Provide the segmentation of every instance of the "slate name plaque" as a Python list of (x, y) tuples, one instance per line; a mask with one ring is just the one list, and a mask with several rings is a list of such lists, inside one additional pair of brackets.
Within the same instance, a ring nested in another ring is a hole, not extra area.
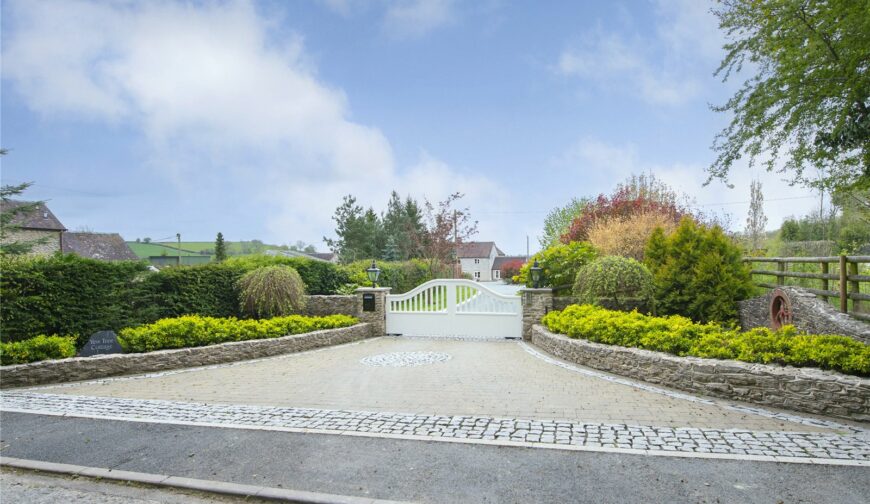
[(367, 293), (363, 295), (363, 312), (375, 312), (375, 295), (373, 294)]
[(86, 344), (79, 353), (79, 356), (86, 357), (105, 354), (123, 353), (123, 350), (118, 341), (117, 336), (113, 331), (101, 331), (92, 335)]

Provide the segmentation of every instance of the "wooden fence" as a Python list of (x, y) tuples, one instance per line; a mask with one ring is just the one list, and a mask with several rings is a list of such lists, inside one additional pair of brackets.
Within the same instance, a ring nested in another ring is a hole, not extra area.
[[(861, 265), (870, 263), (870, 256), (853, 256), (842, 255), (825, 257), (744, 257), (743, 261), (751, 264), (753, 277), (760, 276), (775, 277), (775, 283), (756, 281), (756, 285), (770, 289), (793, 284), (787, 283), (785, 279), (798, 279), (800, 287), (828, 301), (837, 299), (841, 313), (849, 313), (859, 319), (870, 321), (870, 313), (865, 313), (864, 302), (870, 302), (870, 294), (861, 291), (861, 285), (870, 283), (870, 275), (863, 275)], [(756, 263), (770, 263), (776, 265), (776, 270), (756, 269)], [(817, 265), (816, 271), (794, 271), (800, 264), (804, 270), (810, 265)], [(818, 280), (818, 288), (805, 286), (807, 279), (813, 281)]]

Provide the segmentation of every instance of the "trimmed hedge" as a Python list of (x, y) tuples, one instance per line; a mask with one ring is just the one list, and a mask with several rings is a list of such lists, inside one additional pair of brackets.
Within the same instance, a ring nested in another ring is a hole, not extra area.
[(165, 318), (193, 314), (215, 317), (235, 317), (241, 315), (237, 282), (245, 272), (267, 265), (286, 265), (295, 268), (305, 284), (307, 294), (335, 294), (349, 279), (335, 264), (301, 258), (254, 256), (230, 259), (222, 263), (164, 268), (159, 272), (150, 272), (145, 261), (125, 261), (109, 262), (59, 254), (51, 257), (0, 258), (0, 340), (8, 342), (27, 339), (40, 334), (78, 334), (77, 347), (83, 346), (92, 333), (102, 330), (118, 331), (124, 328)]
[[(378, 285), (382, 287), (391, 287), (391, 294), (399, 294), (407, 292), (420, 285), (430, 280), (438, 278), (449, 278), (451, 274), (450, 266), (431, 265), (427, 262), (419, 259), (412, 259), (407, 261), (376, 261), (377, 267), (381, 270)], [(339, 267), (340, 271), (347, 277), (350, 284), (345, 290), (349, 291), (353, 288), (360, 287), (370, 287), (371, 283), (368, 278), (365, 270), (371, 266), (371, 260), (359, 260)]]
[(356, 318), (345, 315), (334, 315), (322, 317), (309, 317), (294, 315), (261, 320), (191, 316), (163, 319), (151, 324), (121, 330), (118, 339), (125, 352), (146, 352), (155, 350), (203, 346), (227, 342), (280, 337), (293, 334), (299, 334), (319, 330), (352, 326), (358, 322)]
[(870, 376), (870, 346), (847, 337), (835, 335), (813, 335), (801, 334), (791, 325), (776, 331), (760, 327), (746, 332), (725, 328), (717, 323), (698, 324), (683, 316), (654, 317), (634, 312), (628, 313), (610, 310), (590, 305), (572, 305), (564, 310), (549, 312), (541, 321), (549, 330), (575, 338), (580, 338), (595, 342), (665, 352), (681, 356), (692, 356), (704, 358), (733, 359), (753, 363), (776, 364), (829, 369), (860, 376)]
[(0, 364), (5, 365), (21, 364), (49, 359), (59, 359), (73, 357), (76, 353), (76, 336), (50, 336), (40, 335), (33, 338), (19, 341), (7, 342), (0, 342)]
[(100, 330), (117, 330), (142, 321), (136, 309), (137, 299), (141, 299), (141, 280), (147, 273), (147, 265), (143, 262), (107, 262), (81, 258), (71, 254), (40, 258), (23, 258), (5, 257), (0, 260), (0, 330), (1, 340), (7, 342), (25, 340), (41, 334), (79, 334), (78, 346), (84, 345), (91, 334)]

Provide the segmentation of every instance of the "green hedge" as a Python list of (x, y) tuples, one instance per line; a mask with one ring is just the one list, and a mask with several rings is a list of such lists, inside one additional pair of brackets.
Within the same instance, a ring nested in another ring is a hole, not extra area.
[(727, 329), (716, 323), (698, 324), (683, 316), (657, 317), (609, 310), (590, 305), (573, 305), (562, 311), (553, 311), (543, 317), (542, 322), (551, 331), (596, 342), (665, 352), (681, 356), (740, 360), (744, 362), (818, 367), (861, 376), (870, 375), (870, 346), (844, 336), (800, 334), (794, 327), (788, 326), (778, 331), (760, 328), (744, 332), (734, 329)]
[(58, 359), (72, 357), (76, 355), (76, 336), (50, 336), (40, 335), (33, 338), (19, 341), (7, 342), (0, 342), (0, 364), (5, 365), (20, 364), (50, 359)]
[(109, 262), (81, 258), (72, 254), (38, 258), (3, 258), (0, 263), (0, 340), (8, 342), (27, 339), (40, 334), (79, 334), (77, 346), (81, 347), (95, 331), (120, 329), (165, 318), (193, 314), (216, 317), (241, 316), (237, 283), (244, 273), (264, 265), (288, 265), (297, 270), (305, 285), (307, 294), (335, 294), (348, 280), (347, 274), (331, 263), (300, 258), (257, 256), (230, 259), (223, 263), (165, 268), (159, 272), (149, 272), (147, 263), (127, 261)]
[(307, 295), (329, 295), (336, 294), (342, 286), (349, 282), (347, 274), (335, 264), (328, 262), (302, 258), (256, 255), (231, 258), (221, 264), (227, 267), (239, 267), (245, 272), (264, 266), (282, 265), (291, 267), (297, 271), (305, 284)]
[(279, 337), (291, 334), (299, 334), (317, 330), (347, 327), (358, 323), (356, 318), (345, 315), (334, 315), (322, 317), (309, 317), (292, 315), (260, 320), (187, 316), (160, 320), (152, 324), (123, 329), (119, 335), (119, 342), (126, 352), (145, 352), (163, 349), (194, 347), (227, 342)]
[(83, 345), (92, 333), (101, 330), (116, 330), (140, 322), (136, 307), (137, 299), (141, 299), (141, 280), (147, 273), (147, 265), (142, 262), (108, 262), (85, 259), (72, 255), (60, 255), (47, 258), (0, 258), (0, 339), (7, 342), (28, 339), (41, 334), (79, 334), (78, 346)]
[[(381, 271), (378, 282), (380, 287), (391, 287), (391, 294), (399, 294), (407, 292), (420, 285), (430, 280), (438, 278), (450, 278), (451, 268), (436, 264), (432, 265), (425, 261), (416, 259), (405, 261), (377, 261), (376, 265)], [(345, 275), (349, 283), (356, 287), (360, 286), (367, 287), (371, 286), (365, 270), (371, 266), (371, 259), (356, 261), (339, 267), (340, 271)]]

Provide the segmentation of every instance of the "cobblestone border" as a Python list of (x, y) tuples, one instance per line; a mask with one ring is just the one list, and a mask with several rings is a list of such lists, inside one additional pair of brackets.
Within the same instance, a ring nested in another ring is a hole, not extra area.
[(244, 341), (178, 349), (162, 350), (144, 353), (114, 354), (43, 361), (25, 364), (0, 367), (2, 377), (0, 388), (7, 388), (96, 379), (119, 375), (125, 375), (201, 366), (254, 359), (302, 351), (365, 339), (371, 335), (371, 325), (366, 323), (360, 323), (352, 326), (273, 338)]
[(861, 422), (870, 422), (870, 379), (830, 372), (818, 369), (745, 363), (738, 361), (684, 357), (641, 349), (601, 344), (553, 333), (539, 324), (532, 328), (532, 344), (548, 353), (564, 360), (615, 374), (704, 395)]
[(477, 416), (445, 416), (321, 409), (207, 404), (171, 401), (60, 395), (5, 391), (0, 394), (0, 410), (11, 412), (99, 419), (246, 429), (371, 436), (419, 440), (430, 440), (655, 455), (870, 466), (870, 442), (858, 436), (820, 433), (779, 432), (638, 426), (633, 425), (531, 420)]

